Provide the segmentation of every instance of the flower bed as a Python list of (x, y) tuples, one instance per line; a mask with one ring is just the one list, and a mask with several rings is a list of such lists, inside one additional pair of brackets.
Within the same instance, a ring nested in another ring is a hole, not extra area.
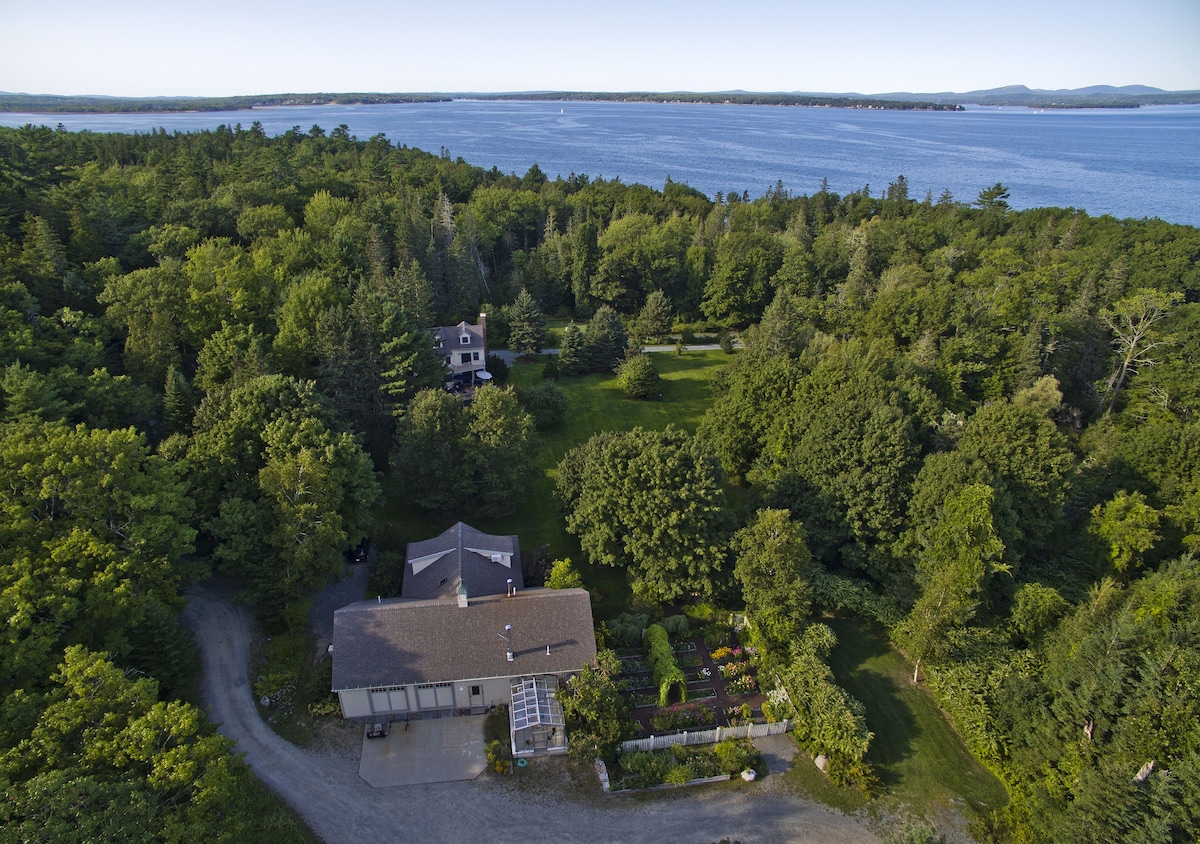
[(698, 728), (715, 726), (717, 723), (716, 712), (708, 706), (697, 703), (689, 702), (665, 707), (660, 707), (651, 718), (650, 722), (653, 730), (658, 733), (679, 730), (689, 730)]
[(743, 660), (741, 661), (723, 663), (718, 666), (718, 670), (721, 676), (726, 679), (732, 679), (745, 674), (750, 670), (750, 665), (748, 661)]
[(726, 707), (725, 714), (730, 726), (739, 726), (745, 724), (753, 723), (754, 717), (754, 711), (748, 703), (744, 703), (739, 706)]
[(750, 694), (754, 693), (758, 691), (758, 684), (755, 676), (748, 674), (744, 674), (726, 684), (726, 693), (731, 695)]
[(756, 649), (752, 647), (744, 647), (738, 646), (734, 647), (722, 646), (711, 651), (710, 658), (715, 662), (719, 663), (743, 660), (748, 657), (756, 654)]

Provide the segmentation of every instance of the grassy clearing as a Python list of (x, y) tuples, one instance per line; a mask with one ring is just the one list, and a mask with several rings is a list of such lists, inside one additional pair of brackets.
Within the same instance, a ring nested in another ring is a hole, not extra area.
[(839, 639), (829, 661), (838, 683), (865, 705), (868, 726), (875, 734), (867, 758), (887, 789), (887, 800), (909, 807), (919, 813), (932, 815), (961, 798), (976, 816), (983, 817), (1007, 804), (1007, 793), (1001, 782), (973, 757), (925, 689), (911, 684), (911, 665), (882, 638), (851, 619), (834, 619), (829, 622)]
[[(731, 358), (721, 351), (696, 352), (652, 354), (663, 381), (662, 400), (645, 402), (627, 399), (618, 388), (614, 375), (598, 375), (560, 379), (557, 383), (569, 400), (568, 418), (553, 430), (540, 433), (536, 459), (537, 471), (516, 512), (496, 519), (481, 518), (464, 513), (432, 520), (402, 503), (402, 479), (390, 478), (385, 487), (386, 499), (376, 513), (377, 541), (402, 548), (404, 543), (436, 535), (461, 518), (487, 533), (518, 535), (525, 550), (548, 545), (554, 558), (571, 557), (596, 599), (593, 609), (598, 620), (615, 617), (627, 608), (630, 597), (624, 571), (585, 564), (577, 539), (566, 532), (553, 497), (555, 469), (565, 453), (603, 430), (623, 431), (638, 427), (661, 429), (672, 423), (693, 433), (711, 401), (710, 383)], [(512, 385), (541, 383), (544, 357), (516, 363), (509, 374)]]

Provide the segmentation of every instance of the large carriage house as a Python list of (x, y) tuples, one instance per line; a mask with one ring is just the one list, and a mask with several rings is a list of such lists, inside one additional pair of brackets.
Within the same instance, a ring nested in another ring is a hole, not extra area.
[(372, 721), (481, 713), (498, 704), (509, 705), (513, 751), (517, 756), (566, 752), (566, 739), (562, 710), (555, 696), (560, 683), (596, 657), (589, 593), (582, 589), (524, 589), (517, 536), (489, 536), (460, 522), (436, 538), (408, 545), (401, 597), (353, 603), (334, 612), (333, 689), (339, 696), (343, 718)]

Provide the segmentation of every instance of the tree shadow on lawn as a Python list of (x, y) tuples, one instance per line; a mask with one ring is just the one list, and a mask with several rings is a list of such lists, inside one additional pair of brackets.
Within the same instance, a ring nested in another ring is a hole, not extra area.
[(837, 635), (838, 644), (830, 655), (830, 664), (837, 682), (864, 705), (868, 727), (874, 734), (866, 758), (889, 790), (905, 780), (904, 763), (916, 753), (914, 744), (922, 729), (899, 678), (889, 668), (892, 660), (900, 658), (884, 641), (855, 622), (844, 619), (832, 619), (827, 622)]
[(910, 802), (931, 804), (960, 797), (977, 812), (989, 812), (1006, 804), (1009, 798), (1003, 784), (969, 753), (958, 733), (925, 689), (911, 684), (911, 665), (878, 633), (854, 619), (833, 619), (828, 622), (840, 641), (831, 654), (830, 662), (836, 681), (864, 704), (868, 728), (875, 734), (866, 758), (890, 793)]

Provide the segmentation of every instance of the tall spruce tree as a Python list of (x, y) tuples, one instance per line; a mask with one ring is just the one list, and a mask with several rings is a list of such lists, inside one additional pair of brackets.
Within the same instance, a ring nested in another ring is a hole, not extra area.
[(504, 309), (509, 327), (509, 349), (521, 355), (535, 355), (541, 351), (545, 333), (545, 319), (537, 303), (527, 289), (523, 288), (513, 303)]

